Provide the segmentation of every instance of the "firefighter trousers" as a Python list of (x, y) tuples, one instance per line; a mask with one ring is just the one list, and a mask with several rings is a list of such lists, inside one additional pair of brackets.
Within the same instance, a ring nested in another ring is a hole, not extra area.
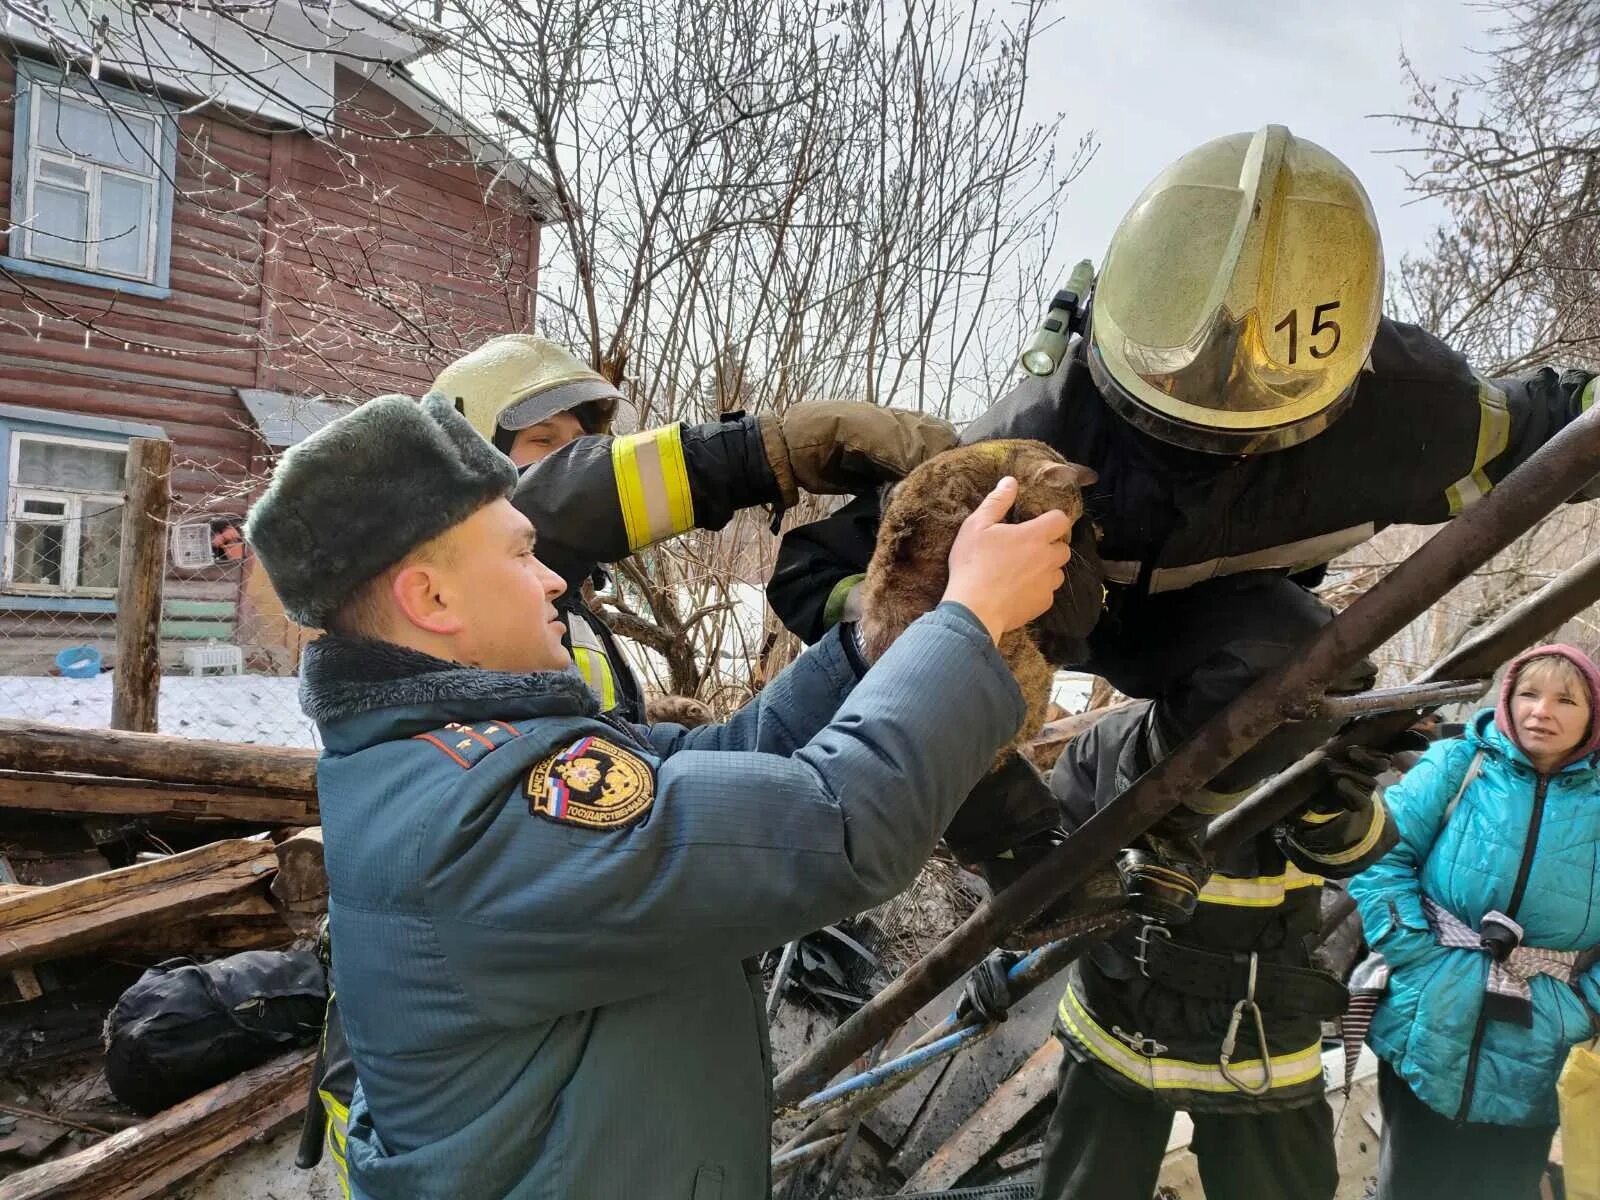
[[(1045, 1138), (1037, 1200), (1152, 1200), (1176, 1111), (1153, 1096), (1132, 1097), (1102, 1081), (1095, 1066), (1074, 1059), (1069, 1051), (1064, 1057), (1058, 1080), (1056, 1107)], [(1194, 1113), (1192, 1143), (1207, 1200), (1333, 1200), (1338, 1184), (1331, 1109), (1320, 1096), (1314, 1102), (1283, 1111), (1257, 1114)]]

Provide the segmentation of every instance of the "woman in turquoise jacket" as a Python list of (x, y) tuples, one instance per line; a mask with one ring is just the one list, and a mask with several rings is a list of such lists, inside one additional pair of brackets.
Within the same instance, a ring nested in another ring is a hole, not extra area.
[(1368, 1038), (1381, 1063), (1379, 1087), (1383, 1121), (1377, 1200), (1534, 1198), (1558, 1120), (1556, 1080), (1571, 1046), (1600, 1032), (1600, 970), (1591, 951), (1600, 944), (1600, 732), (1600, 669), (1572, 647), (1549, 644), (1512, 662), (1495, 711), (1478, 713), (1463, 738), (1437, 742), (1385, 797), (1401, 841), (1384, 859), (1350, 883), (1372, 948), (1388, 984)]

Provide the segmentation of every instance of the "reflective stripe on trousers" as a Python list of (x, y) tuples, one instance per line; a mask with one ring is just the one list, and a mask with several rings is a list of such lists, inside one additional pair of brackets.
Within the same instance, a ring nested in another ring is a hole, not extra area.
[(325, 1107), (327, 1122), (325, 1143), (334, 1167), (334, 1173), (342, 1196), (347, 1200), (351, 1198), (346, 1151), (350, 1109), (326, 1090), (320, 1088), (318, 1093)]
[[(1240, 1091), (1223, 1072), (1219, 1063), (1205, 1063), (1139, 1054), (1095, 1021), (1071, 985), (1067, 987), (1057, 1012), (1065, 1030), (1074, 1043), (1098, 1061), (1139, 1086), (1156, 1092), (1184, 1091), (1231, 1093)], [(1322, 1070), (1321, 1043), (1314, 1043), (1302, 1050), (1270, 1057), (1272, 1090), (1299, 1085), (1320, 1076)], [(1265, 1083), (1268, 1078), (1261, 1058), (1236, 1060), (1229, 1065), (1231, 1074), (1247, 1083)]]

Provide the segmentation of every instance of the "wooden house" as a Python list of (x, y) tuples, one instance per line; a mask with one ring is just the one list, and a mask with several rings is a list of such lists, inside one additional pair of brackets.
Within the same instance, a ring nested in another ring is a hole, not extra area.
[(440, 32), (366, 3), (331, 0), (323, 11), (311, 4), (240, 10), (111, 8), (117, 20), (80, 32), (32, 25), (8, 5), (2, 28), (11, 49), (0, 61), (0, 161), (11, 173), (0, 268), (0, 506), (6, 517), (0, 553), (0, 672), (41, 674), (64, 642), (111, 645), (122, 473), (129, 437), (166, 437), (174, 444), (174, 545), (167, 589), (164, 656), (176, 663), (197, 639), (242, 645), (260, 668), (289, 668), (298, 642), (238, 540), (236, 525), (271, 456), (360, 399), (390, 391), (419, 392), (443, 363), (491, 335), (529, 327), (546, 189), (531, 171), (419, 83), (410, 66), (441, 46)]

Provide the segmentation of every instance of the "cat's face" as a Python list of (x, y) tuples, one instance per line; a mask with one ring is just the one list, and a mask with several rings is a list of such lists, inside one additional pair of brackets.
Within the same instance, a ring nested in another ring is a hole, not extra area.
[(1025, 521), (1053, 509), (1059, 509), (1075, 522), (1083, 515), (1082, 489), (1095, 483), (1098, 475), (1090, 468), (1070, 462), (1041, 442), (1015, 440), (977, 444), (969, 449), (979, 452), (993, 446), (999, 452), (991, 451), (996, 461), (990, 488), (1008, 473), (1019, 481), (1019, 495), (1009, 518), (1014, 521)]

